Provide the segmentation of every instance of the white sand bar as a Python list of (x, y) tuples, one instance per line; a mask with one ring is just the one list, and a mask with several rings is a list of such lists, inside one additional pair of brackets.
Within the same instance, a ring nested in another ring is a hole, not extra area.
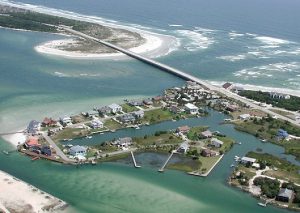
[(24, 212), (28, 213), (47, 212), (61, 212), (66, 211), (67, 203), (57, 198), (53, 197), (53, 196), (38, 189), (33, 186), (22, 181), (0, 170), (0, 212)]

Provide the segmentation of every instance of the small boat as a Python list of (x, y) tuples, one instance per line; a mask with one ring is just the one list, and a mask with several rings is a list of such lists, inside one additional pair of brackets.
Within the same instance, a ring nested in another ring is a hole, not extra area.
[(9, 155), (9, 152), (5, 150), (3, 150), (3, 153), (7, 155)]
[(237, 143), (240, 145), (243, 143), (239, 142)]
[(96, 165), (98, 163), (94, 160), (92, 160), (91, 163), (92, 165)]
[(135, 129), (140, 129), (140, 127), (138, 126), (136, 126)]
[(258, 205), (262, 207), (266, 207), (268, 205), (265, 203), (258, 203)]
[(93, 137), (91, 136), (86, 136), (87, 139), (91, 139)]
[(261, 139), (262, 142), (266, 142), (268, 140), (264, 139)]
[(235, 167), (234, 163), (233, 165), (232, 163), (230, 167)]

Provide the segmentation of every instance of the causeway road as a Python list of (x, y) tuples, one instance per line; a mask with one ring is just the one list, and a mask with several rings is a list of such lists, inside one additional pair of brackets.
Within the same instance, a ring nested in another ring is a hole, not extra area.
[(74, 30), (69, 27), (64, 26), (60, 25), (58, 29), (66, 31), (74, 35), (78, 36), (82, 38), (87, 39), (106, 46), (118, 51), (131, 57), (164, 71), (188, 81), (193, 81), (201, 85), (205, 88), (209, 90), (215, 91), (233, 99), (237, 100), (255, 109), (258, 109), (264, 112), (283, 120), (288, 121), (296, 126), (300, 127), (300, 123), (296, 121), (281, 115), (266, 108), (258, 105), (247, 99), (229, 91), (223, 88), (215, 86), (201, 79), (182, 71), (172, 67), (156, 61), (130, 51), (105, 41), (96, 38), (80, 32)]

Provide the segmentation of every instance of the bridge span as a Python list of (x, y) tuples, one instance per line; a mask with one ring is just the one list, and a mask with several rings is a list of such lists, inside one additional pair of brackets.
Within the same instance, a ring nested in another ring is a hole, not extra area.
[(188, 81), (193, 81), (201, 85), (208, 90), (212, 90), (239, 101), (253, 108), (258, 109), (264, 112), (286, 121), (288, 121), (296, 126), (300, 127), (300, 123), (296, 121), (281, 115), (266, 108), (253, 103), (253, 102), (246, 98), (242, 97), (223, 88), (215, 86), (209, 83), (194, 76), (167, 65), (148, 58), (144, 56), (138, 54), (131, 51), (115, 45), (88, 35), (74, 30), (69, 27), (60, 25), (58, 29), (66, 31), (72, 34), (76, 35), (85, 39), (91, 40), (95, 42), (111, 48), (129, 56), (150, 65), (164, 71)]

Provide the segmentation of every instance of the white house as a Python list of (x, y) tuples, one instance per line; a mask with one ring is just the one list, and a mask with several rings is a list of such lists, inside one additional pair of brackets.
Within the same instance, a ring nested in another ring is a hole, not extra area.
[(94, 119), (91, 123), (91, 127), (94, 129), (99, 128), (103, 128), (104, 127), (103, 122), (102, 122), (98, 119)]
[(138, 110), (140, 111), (136, 111), (132, 113), (134, 117), (139, 118), (143, 118), (144, 116), (144, 111), (142, 110)]
[(242, 120), (248, 120), (252, 117), (251, 116), (250, 114), (241, 114), (243, 115), (239, 115), (239, 119)]
[(116, 113), (122, 111), (122, 107), (119, 105), (114, 103), (110, 105), (108, 105), (108, 108), (110, 108), (112, 113)]
[(186, 106), (185, 107), (186, 111), (190, 113), (191, 114), (197, 114), (199, 109), (198, 107), (193, 104), (189, 103), (188, 103), (184, 105)]
[(250, 163), (251, 165), (256, 162), (256, 159), (254, 158), (246, 157), (242, 157), (241, 159), (241, 163), (245, 164)]
[(211, 141), (211, 145), (215, 147), (220, 148), (223, 144), (224, 142), (216, 138), (212, 138)]
[(118, 140), (113, 143), (114, 144), (120, 147), (127, 147), (131, 145), (132, 143), (132, 138), (130, 137), (125, 137), (123, 138), (119, 138)]
[(64, 125), (68, 125), (72, 124), (72, 120), (71, 117), (67, 116), (66, 116), (62, 118), (60, 118), (60, 122)]
[(85, 156), (86, 154), (87, 148), (82, 146), (76, 145), (77, 146), (72, 146), (69, 151), (70, 155), (75, 156)]
[(181, 144), (177, 151), (178, 152), (184, 154), (188, 151), (189, 147), (188, 143), (186, 142), (185, 142)]

